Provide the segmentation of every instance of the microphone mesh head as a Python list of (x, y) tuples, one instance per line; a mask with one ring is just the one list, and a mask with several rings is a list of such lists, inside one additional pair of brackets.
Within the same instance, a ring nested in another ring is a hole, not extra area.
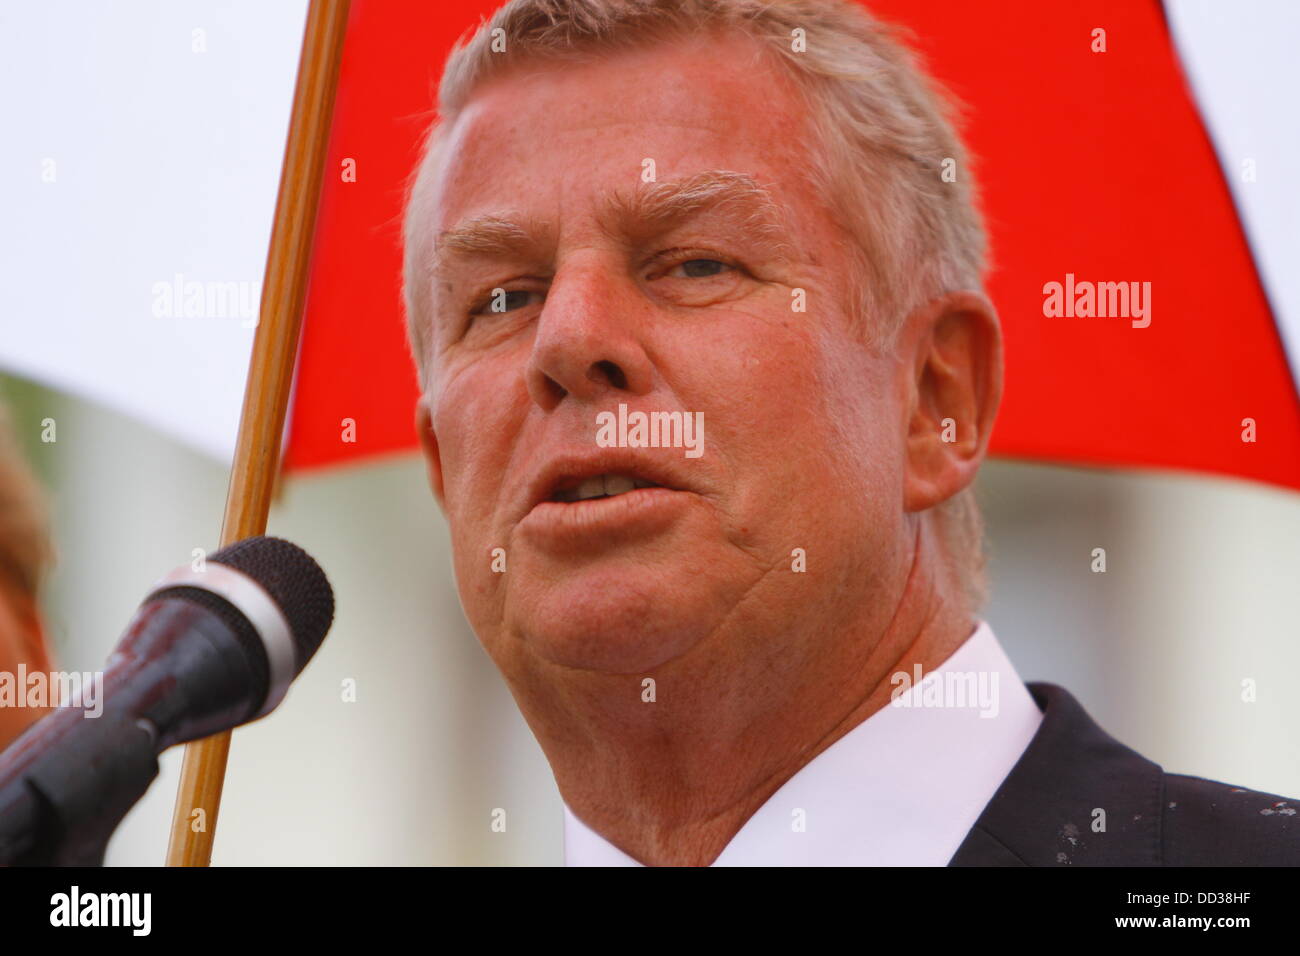
[(332, 589), (323, 571), (312, 557), (299, 547), (286, 540), (269, 536), (257, 536), (240, 541), (209, 556), (208, 560), (224, 564), (256, 580), (280, 608), (289, 624), (296, 650), (296, 674), (300, 673), (319, 647), (331, 626), (334, 612), (334, 601)]

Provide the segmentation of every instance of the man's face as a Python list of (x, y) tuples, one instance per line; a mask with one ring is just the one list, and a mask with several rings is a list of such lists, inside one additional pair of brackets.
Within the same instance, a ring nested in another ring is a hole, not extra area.
[[(587, 671), (643, 675), (672, 661), (698, 661), (701, 667), (759, 666), (782, 655), (816, 655), (810, 620), (832, 628), (875, 614), (882, 629), (906, 569), (903, 500), (906, 369), (863, 344), (860, 320), (850, 315), (850, 243), (805, 179), (814, 144), (796, 88), (744, 37), (624, 51), (581, 66), (529, 66), (480, 87), (453, 129), (443, 174), (433, 188), (431, 235), (505, 219), (520, 228), (464, 234), (444, 251), (431, 281), (432, 327), (425, 443), (433, 481), (450, 524), (460, 593), (471, 624), (502, 671), (514, 683), (557, 673), (546, 664)], [(600, 447), (597, 414), (629, 412), (703, 414), (702, 455), (690, 458), (683, 447)], [(763, 209), (752, 195), (670, 209), (635, 201), (710, 177), (743, 185), (750, 178), (767, 188), (778, 212)], [(585, 501), (570, 501), (585, 479), (609, 475), (606, 492), (622, 491), (631, 479), (656, 485)]]

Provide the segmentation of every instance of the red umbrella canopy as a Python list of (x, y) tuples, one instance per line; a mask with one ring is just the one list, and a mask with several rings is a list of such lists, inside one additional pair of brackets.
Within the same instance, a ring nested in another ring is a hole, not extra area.
[[(875, 14), (909, 28), (931, 71), (965, 104), (965, 137), (974, 156), (993, 248), (989, 290), (1005, 327), (1007, 387), (991, 446), (994, 454), (1067, 463), (1184, 469), (1238, 476), (1300, 488), (1300, 403), (1279, 335), (1219, 163), (1185, 81), (1158, 2), (1082, 5), (1010, 0), (990, 10), (969, 3), (872, 0)], [(316, 238), (286, 467), (304, 469), (412, 450), (416, 380), (405, 342), (400, 291), (400, 221), (405, 185), (433, 111), (436, 82), (453, 41), (499, 5), (489, 0), (443, 5), (411, 0), (354, 0), (346, 44)], [(1107, 316), (1126, 293), (1131, 297), (1123, 316)], [(1253, 420), (1254, 442), (1242, 438)]]

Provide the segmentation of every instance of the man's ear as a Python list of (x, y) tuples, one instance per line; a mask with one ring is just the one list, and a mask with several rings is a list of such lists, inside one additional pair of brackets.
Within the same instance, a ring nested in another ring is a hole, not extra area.
[(437, 439), (432, 424), (432, 417), (425, 397), (421, 397), (416, 403), (416, 429), (419, 436), (422, 452), (425, 459), (429, 484), (439, 506), (445, 510), (443, 476)]
[(910, 512), (921, 511), (941, 503), (969, 486), (982, 462), (1002, 394), (1003, 365), (1001, 333), (996, 313), (986, 297), (974, 292), (954, 292), (932, 301), (908, 317), (908, 327), (914, 347), (912, 410), (908, 425), (905, 488), (905, 509)]

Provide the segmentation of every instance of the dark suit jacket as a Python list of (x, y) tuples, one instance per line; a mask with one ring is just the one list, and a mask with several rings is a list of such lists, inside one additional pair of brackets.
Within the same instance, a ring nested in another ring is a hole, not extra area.
[[(1052, 684), (1032, 683), (1027, 686), (1045, 716), (1035, 736), (949, 863), (953, 866), (1185, 866), (1300, 865), (1300, 802), (1194, 777), (1164, 773), (1162, 768), (1107, 735), (1066, 690)], [(1094, 832), (1093, 823), (1096, 809), (1105, 810), (1105, 832)]]

